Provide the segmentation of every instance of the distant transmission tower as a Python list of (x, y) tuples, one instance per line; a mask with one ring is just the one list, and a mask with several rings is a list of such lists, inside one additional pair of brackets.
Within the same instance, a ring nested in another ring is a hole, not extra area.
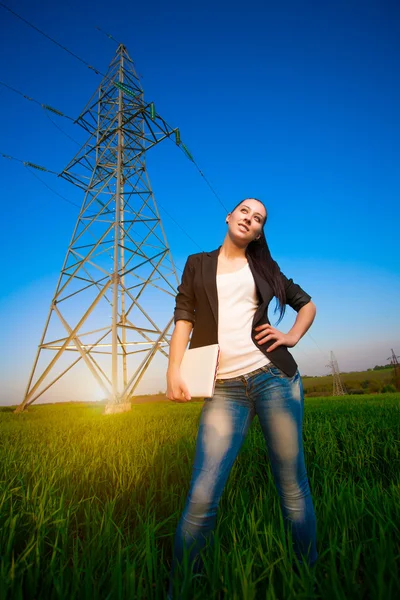
[(396, 356), (394, 351), (395, 350), (391, 349), (391, 356), (387, 358), (393, 366), (394, 371), (393, 374), (393, 379), (395, 386), (397, 390), (400, 390), (400, 365), (398, 361), (398, 358), (400, 358), (400, 356)]
[[(102, 389), (108, 401), (106, 412), (117, 412), (130, 409), (129, 399), (158, 351), (168, 358), (170, 335), (169, 330), (173, 322), (168, 302), (173, 302), (179, 281), (146, 170), (145, 152), (172, 134), (177, 144), (181, 144), (179, 130), (170, 128), (156, 112), (153, 102), (146, 104), (142, 87), (126, 48), (120, 44), (101, 84), (77, 121), (89, 134), (89, 139), (60, 175), (83, 190), (83, 202), (53, 297), (23, 401), (14, 412), (19, 412), (31, 404), (78, 363), (82, 361)], [(166, 311), (166, 322), (156, 323), (162, 310)]]
[(331, 358), (330, 362), (327, 367), (331, 368), (332, 372), (333, 380), (333, 396), (338, 396), (346, 394), (346, 389), (341, 379), (338, 364), (333, 352), (331, 350)]

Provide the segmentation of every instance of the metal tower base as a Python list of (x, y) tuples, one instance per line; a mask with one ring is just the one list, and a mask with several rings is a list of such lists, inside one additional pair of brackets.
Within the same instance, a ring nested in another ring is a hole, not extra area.
[(129, 402), (127, 403), (116, 404), (114, 403), (108, 403), (105, 407), (105, 409), (103, 413), (104, 415), (121, 413), (130, 411), (132, 407), (131, 403)]

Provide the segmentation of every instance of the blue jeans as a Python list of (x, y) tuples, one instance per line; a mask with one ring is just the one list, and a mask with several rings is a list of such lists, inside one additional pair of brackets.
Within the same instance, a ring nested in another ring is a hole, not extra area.
[(194, 572), (200, 572), (203, 564), (198, 554), (215, 527), (218, 505), (230, 472), (251, 424), (253, 417), (257, 414), (266, 443), (274, 481), (280, 498), (280, 504), (286, 529), (291, 526), (294, 552), (301, 565), (305, 561), (312, 567), (318, 558), (316, 543), (316, 518), (306, 470), (302, 437), (302, 428), (304, 409), (303, 387), (299, 370), (291, 378), (270, 362), (257, 370), (232, 379), (217, 380), (213, 397), (205, 399), (200, 418), (191, 482), (185, 506), (175, 534), (173, 562), (170, 575), (169, 597), (172, 597), (172, 578), (177, 564), (182, 562), (184, 544), (189, 554), (189, 561), (193, 561)]

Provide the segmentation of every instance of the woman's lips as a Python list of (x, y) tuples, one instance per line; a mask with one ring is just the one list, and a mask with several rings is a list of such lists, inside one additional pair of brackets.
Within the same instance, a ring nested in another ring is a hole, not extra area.
[(239, 224), (239, 228), (241, 228), (245, 231), (248, 232), (248, 228), (244, 225), (243, 224)]

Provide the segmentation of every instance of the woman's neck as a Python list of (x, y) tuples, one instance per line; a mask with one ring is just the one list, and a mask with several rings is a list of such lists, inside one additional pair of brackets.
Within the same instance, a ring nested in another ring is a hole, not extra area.
[(240, 247), (234, 244), (227, 234), (224, 240), (219, 252), (219, 257), (228, 261), (233, 261), (246, 258), (246, 246)]

